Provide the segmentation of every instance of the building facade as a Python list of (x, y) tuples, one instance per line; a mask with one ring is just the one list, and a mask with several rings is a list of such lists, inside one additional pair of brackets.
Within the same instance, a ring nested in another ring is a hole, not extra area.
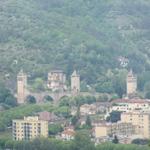
[(80, 107), (80, 112), (81, 116), (94, 115), (95, 115), (97, 110), (96, 111), (96, 106), (93, 104), (85, 104), (81, 106)]
[(66, 129), (68, 130), (64, 130), (61, 134), (61, 138), (62, 140), (66, 140), (69, 141), (74, 139), (75, 135), (75, 131), (71, 129)]
[(37, 137), (48, 137), (48, 123), (47, 121), (39, 120), (39, 118), (37, 117), (24, 117), (24, 119), (22, 120), (13, 120), (13, 128), (12, 126), (13, 132), (13, 140), (19, 141), (24, 140), (31, 140)]
[(95, 126), (93, 130), (93, 136), (96, 138), (101, 138), (111, 136), (117, 135), (118, 136), (126, 136), (133, 135), (135, 131), (134, 130), (134, 126), (130, 123), (125, 123), (119, 122), (117, 123), (108, 123), (102, 124), (98, 126)]
[(133, 74), (132, 70), (128, 73), (126, 81), (127, 83), (127, 87), (126, 92), (127, 90), (127, 96), (129, 96), (135, 94), (137, 90), (137, 77)]
[(71, 91), (75, 94), (80, 92), (80, 77), (76, 70), (75, 70), (71, 76)]
[(26, 102), (25, 101), (27, 94), (27, 76), (23, 71), (22, 69), (18, 74), (17, 77), (17, 100), (18, 104), (22, 104)]
[(138, 111), (134, 111), (136, 112), (124, 113), (122, 113), (121, 116), (121, 122), (131, 123), (135, 126), (135, 130), (136, 134), (141, 135), (142, 135), (143, 138), (150, 138), (150, 113), (142, 113)]
[(48, 84), (47, 85), (49, 89), (53, 91), (53, 92), (57, 91), (61, 92), (59, 91), (63, 91), (67, 89), (66, 84), (66, 77), (65, 73), (61, 70), (54, 70), (48, 73)]
[(109, 111), (108, 114), (114, 111), (127, 112), (132, 112), (138, 110), (140, 112), (150, 112), (150, 101), (145, 99), (146, 100), (140, 99), (120, 99), (112, 101), (111, 105), (108, 111)]

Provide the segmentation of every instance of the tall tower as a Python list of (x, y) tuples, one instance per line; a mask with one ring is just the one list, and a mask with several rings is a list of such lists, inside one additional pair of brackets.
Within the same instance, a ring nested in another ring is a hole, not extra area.
[(71, 91), (76, 94), (77, 93), (81, 92), (80, 91), (80, 78), (79, 73), (78, 75), (76, 69), (71, 76)]
[(131, 95), (136, 93), (137, 87), (137, 76), (134, 75), (132, 71), (131, 69), (127, 76), (127, 96)]
[(27, 76), (23, 71), (22, 69), (18, 74), (17, 77), (17, 100), (18, 104), (22, 104), (26, 102), (25, 101), (27, 95), (26, 91), (27, 92), (26, 90), (27, 86)]

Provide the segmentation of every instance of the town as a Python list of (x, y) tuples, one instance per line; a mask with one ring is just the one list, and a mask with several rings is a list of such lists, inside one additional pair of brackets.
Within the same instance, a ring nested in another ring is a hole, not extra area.
[(150, 33), (150, 0), (46, 0), (0, 0), (0, 150), (142, 150), (150, 150)]
[[(128, 73), (126, 79), (126, 96), (121, 99), (114, 99), (110, 101), (96, 101), (101, 97), (96, 93), (88, 93), (80, 92), (80, 75), (76, 70), (72, 73), (71, 78), (71, 82), (70, 89), (66, 84), (66, 78), (65, 73), (61, 70), (53, 70), (48, 73), (48, 78), (46, 86), (47, 86), (48, 90), (40, 93), (33, 93), (28, 90), (27, 80), (27, 74), (22, 70), (18, 73), (17, 80), (17, 101), (19, 105), (23, 105), (26, 101), (28, 96), (29, 95), (35, 98), (37, 103), (41, 104), (45, 102), (44, 101), (45, 96), (52, 100), (54, 105), (70, 105), (70, 116), (65, 117), (59, 116), (52, 112), (47, 111), (43, 111), (39, 112), (34, 115), (30, 116), (25, 116), (21, 119), (12, 119), (12, 130), (13, 140), (19, 141), (26, 140), (31, 140), (38, 137), (46, 137), (53, 136), (57, 139), (65, 141), (69, 141), (74, 139), (75, 134), (77, 129), (85, 129), (89, 131), (89, 135), (94, 143), (97, 144), (103, 143), (109, 141), (118, 141), (119, 143), (128, 144), (132, 143), (135, 139), (145, 139), (145, 140), (150, 138), (150, 100), (137, 97), (137, 78), (131, 70)], [(79, 95), (81, 99), (87, 97), (88, 100), (82, 103), (82, 102), (76, 105), (69, 104), (69, 100), (72, 97), (78, 97)], [(55, 134), (54, 131), (49, 131), (49, 127), (56, 125), (56, 123), (60, 125), (58, 130)]]

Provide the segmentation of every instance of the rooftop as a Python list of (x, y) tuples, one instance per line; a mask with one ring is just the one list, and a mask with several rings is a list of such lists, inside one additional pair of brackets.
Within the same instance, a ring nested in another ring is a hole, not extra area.
[(133, 111), (131, 112), (124, 112), (120, 115), (150, 115), (150, 112), (141, 112), (137, 111)]
[(116, 99), (118, 100), (113, 100), (111, 103), (111, 104), (116, 103), (136, 103), (143, 104), (150, 103), (150, 100), (148, 99)]
[(61, 133), (63, 134), (73, 136), (75, 136), (75, 131), (71, 130), (66, 130)]

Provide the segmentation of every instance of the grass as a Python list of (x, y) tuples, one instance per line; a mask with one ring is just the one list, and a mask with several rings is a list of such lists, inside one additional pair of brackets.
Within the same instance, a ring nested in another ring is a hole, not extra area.
[(0, 112), (0, 131), (8, 130), (7, 129), (7, 127), (10, 127), (13, 119), (20, 119), (24, 117), (25, 116), (34, 115), (38, 112), (45, 111), (49, 111), (51, 112), (56, 108), (49, 103), (44, 103), (42, 104), (32, 104), (28, 105), (30, 104), (23, 105), (13, 108), (12, 108), (8, 110), (6, 110), (2, 112)]

